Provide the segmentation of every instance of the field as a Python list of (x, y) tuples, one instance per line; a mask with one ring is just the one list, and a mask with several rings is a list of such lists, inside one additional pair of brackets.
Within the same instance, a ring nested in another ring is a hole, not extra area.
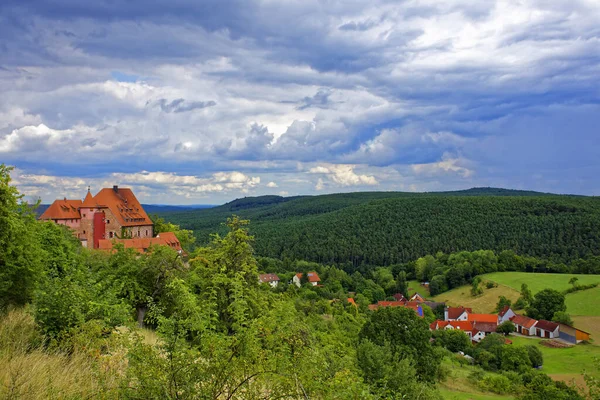
[(496, 288), (489, 289), (485, 289), (482, 295), (473, 298), (470, 293), (471, 287), (469, 284), (440, 294), (432, 298), (434, 301), (445, 302), (450, 306), (463, 306), (473, 308), (473, 311), (479, 313), (493, 313), (499, 297), (504, 296), (515, 302), (519, 296), (519, 292), (503, 285)]
[[(498, 272), (494, 273), (482, 275), (483, 280), (490, 280), (509, 287), (519, 292), (522, 283), (526, 283), (533, 294), (547, 288), (551, 288), (556, 290), (563, 291), (571, 287), (569, 280), (573, 277), (577, 277), (579, 284), (583, 285), (585, 284), (600, 283), (600, 275), (564, 274), (529, 273), (525, 272)], [(583, 296), (588, 297), (587, 292), (584, 293), (580, 292)], [(579, 314), (574, 312), (574, 314)]]

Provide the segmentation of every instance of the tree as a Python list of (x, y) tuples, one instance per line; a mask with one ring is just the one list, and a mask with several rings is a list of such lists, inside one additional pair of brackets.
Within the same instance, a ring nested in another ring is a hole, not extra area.
[(471, 291), (471, 295), (474, 297), (479, 295), (483, 293), (483, 289), (481, 287), (480, 289), (481, 278), (478, 276), (473, 279), (472, 284)]
[(569, 284), (573, 286), (573, 288), (576, 288), (578, 285), (578, 279), (577, 277), (573, 277), (569, 280)]
[(510, 307), (512, 306), (512, 301), (504, 296), (500, 296), (497, 304), (495, 310), (495, 312), (499, 312), (507, 306)]
[(444, 329), (440, 330), (433, 331), (433, 337), (435, 340), (435, 345), (441, 346), (447, 349), (452, 352), (456, 352), (460, 351), (465, 352), (469, 350), (472, 346), (471, 344), (471, 340), (466, 333), (461, 330), (455, 329), (442, 330)]
[(37, 224), (31, 208), (26, 204), (20, 203), (24, 197), (18, 191), (16, 187), (12, 186), (10, 174), (13, 168), (0, 163), (0, 306), (11, 304), (21, 305), (31, 300), (37, 286), (43, 275), (43, 253), (40, 248), (36, 235)]
[(428, 324), (411, 309), (402, 307), (387, 307), (379, 309), (371, 314), (370, 318), (365, 324), (360, 332), (359, 337), (361, 341), (368, 340), (378, 346), (389, 348), (392, 357), (399, 359), (407, 358), (414, 361), (417, 374), (423, 381), (434, 382), (441, 360), (432, 347), (430, 342), (431, 334)]
[(536, 294), (533, 300), (527, 310), (527, 315), (532, 318), (550, 320), (554, 317), (555, 313), (561, 311), (566, 311), (565, 298), (564, 294), (553, 289), (544, 289)]
[(536, 368), (542, 366), (543, 364), (543, 354), (540, 349), (536, 346), (534, 345), (525, 345), (524, 347), (527, 349), (530, 361), (531, 361), (532, 367)]
[(173, 232), (179, 241), (183, 249), (187, 251), (190, 251), (195, 242), (196, 238), (191, 230), (181, 229), (181, 226), (171, 223), (165, 222), (163, 218), (161, 218), (156, 215), (152, 215), (151, 218), (154, 224), (153, 230), (155, 235), (164, 232)]
[(527, 305), (531, 303), (533, 299), (532, 293), (527, 284), (525, 283), (521, 284), (520, 296)]
[(401, 293), (405, 296), (408, 296), (408, 292), (407, 275), (405, 271), (400, 271), (397, 276), (396, 281), (396, 292)]
[(556, 312), (555, 312), (552, 318), (552, 321), (558, 323), (567, 324), (565, 325), (573, 326), (573, 322), (569, 314), (563, 311), (558, 311)]
[(511, 333), (515, 332), (516, 329), (514, 323), (511, 321), (505, 321), (499, 325), (496, 329), (496, 332), (505, 335), (503, 336), (507, 336)]
[(446, 280), (444, 275), (436, 275), (431, 279), (429, 288), (431, 296), (434, 296), (440, 293), (444, 292), (448, 289), (446, 284)]

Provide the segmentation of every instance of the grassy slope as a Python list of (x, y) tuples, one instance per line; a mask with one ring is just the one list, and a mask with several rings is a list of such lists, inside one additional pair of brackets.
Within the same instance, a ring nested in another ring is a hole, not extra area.
[(582, 374), (585, 369), (597, 378), (600, 378), (600, 371), (593, 369), (593, 359), (600, 356), (600, 346), (582, 344), (568, 348), (550, 348), (539, 345), (542, 339), (537, 339), (521, 337), (511, 336), (512, 344), (523, 345), (536, 343), (542, 352), (544, 357), (543, 372), (549, 374), (553, 379), (562, 380), (568, 383), (573, 381), (580, 386), (584, 385)]
[(440, 294), (432, 299), (435, 301), (446, 302), (447, 305), (452, 306), (461, 306), (473, 308), (473, 311), (477, 313), (492, 313), (497, 303), (500, 296), (504, 296), (515, 302), (519, 296), (519, 292), (512, 289), (506, 286), (499, 286), (498, 288), (486, 289), (485, 287), (482, 295), (473, 298), (470, 293), (471, 287), (469, 284)]
[(472, 384), (468, 379), (470, 373), (480, 368), (473, 366), (462, 366), (445, 359), (444, 363), (450, 370), (450, 375), (446, 380), (446, 381), (439, 384), (439, 389), (445, 399), (450, 400), (506, 400), (515, 398), (508, 395), (498, 395), (491, 393), (483, 392)]
[(563, 274), (538, 273), (534, 274), (525, 272), (498, 272), (489, 274), (482, 275), (482, 279), (494, 281), (500, 284), (505, 285), (519, 291), (522, 283), (526, 283), (533, 294), (534, 294), (546, 288), (550, 288), (561, 291), (565, 290), (571, 287), (569, 280), (573, 277), (578, 277), (578, 284), (582, 284), (600, 283), (600, 275)]

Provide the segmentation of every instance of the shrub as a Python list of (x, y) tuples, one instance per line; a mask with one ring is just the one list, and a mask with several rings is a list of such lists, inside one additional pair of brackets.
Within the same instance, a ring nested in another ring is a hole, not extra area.
[(487, 374), (478, 382), (478, 386), (483, 390), (490, 391), (494, 393), (501, 394), (511, 393), (513, 390), (513, 384), (509, 378), (503, 375), (495, 374)]
[(492, 289), (493, 288), (498, 287), (498, 284), (492, 281), (488, 281), (486, 284), (486, 288), (488, 289)]

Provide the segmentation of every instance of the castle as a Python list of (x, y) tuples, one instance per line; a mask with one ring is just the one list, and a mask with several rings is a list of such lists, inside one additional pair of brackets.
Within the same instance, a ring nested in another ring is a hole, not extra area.
[(104, 239), (153, 238), (153, 224), (130, 188), (120, 188), (115, 185), (112, 189), (106, 187), (92, 197), (89, 187), (84, 200), (57, 200), (40, 216), (40, 220), (51, 220), (59, 224), (65, 225), (72, 229), (75, 235), (81, 242), (83, 246), (98, 249)]

